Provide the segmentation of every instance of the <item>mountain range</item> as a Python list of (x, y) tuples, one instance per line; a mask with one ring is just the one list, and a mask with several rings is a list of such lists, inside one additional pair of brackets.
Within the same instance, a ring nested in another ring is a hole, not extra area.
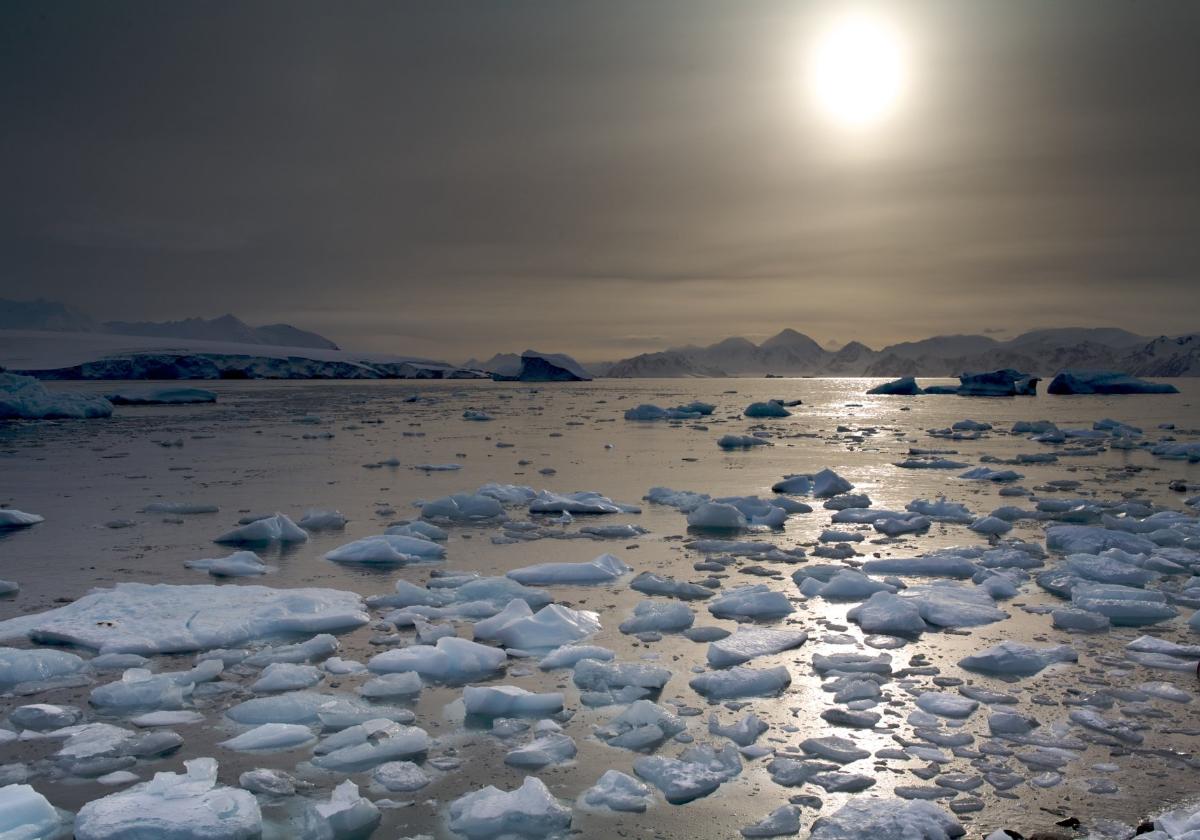
[(282, 323), (256, 327), (250, 326), (231, 313), (213, 319), (191, 318), (178, 321), (156, 322), (136, 322), (114, 321), (99, 323), (85, 312), (63, 303), (43, 300), (23, 301), (0, 299), (0, 329), (98, 333), (209, 341), (334, 350), (340, 349), (335, 343), (316, 333)]
[(1140, 376), (1200, 376), (1200, 333), (1154, 339), (1116, 328), (1065, 328), (1035, 330), (1005, 341), (982, 335), (947, 335), (889, 345), (877, 350), (855, 340), (835, 351), (824, 348), (810, 337), (788, 328), (758, 345), (742, 337), (728, 338), (708, 346), (687, 346), (639, 355), (610, 364), (592, 367), (601, 375), (622, 378), (648, 378), (765, 375), (795, 376), (952, 377), (966, 371), (1012, 368), (1046, 377), (1065, 369), (1112, 369)]

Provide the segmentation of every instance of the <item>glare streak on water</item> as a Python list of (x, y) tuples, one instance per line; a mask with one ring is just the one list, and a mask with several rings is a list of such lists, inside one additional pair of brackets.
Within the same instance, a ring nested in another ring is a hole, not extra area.
[[(278, 570), (253, 584), (345, 588), (366, 595), (387, 593), (398, 576), (423, 584), (430, 568), (370, 569), (329, 564), (321, 555), (352, 539), (379, 533), (389, 522), (417, 516), (413, 503), (497, 481), (560, 491), (595, 490), (621, 502), (638, 503), (652, 485), (723, 495), (770, 494), (770, 485), (786, 474), (833, 468), (870, 496), (877, 508), (900, 509), (913, 498), (943, 495), (982, 514), (1008, 502), (991, 483), (959, 481), (957, 471), (905, 470), (892, 466), (912, 447), (951, 449), (974, 467), (986, 453), (1003, 459), (1048, 448), (1019, 437), (992, 434), (979, 441), (944, 441), (924, 433), (969, 417), (1005, 428), (1016, 420), (1050, 419), (1061, 427), (1086, 428), (1104, 416), (1144, 428), (1149, 439), (1168, 434), (1195, 440), (1200, 387), (1185, 379), (1175, 396), (989, 398), (865, 396), (869, 383), (855, 379), (603, 380), (591, 383), (538, 385), (480, 382), (222, 382), (204, 385), (221, 393), (216, 406), (118, 408), (112, 420), (0, 425), (0, 501), (47, 517), (44, 525), (0, 535), (1, 576), (22, 583), (20, 596), (0, 603), (0, 619), (47, 608), (118, 581), (211, 582), (182, 561), (228, 554), (210, 541), (247, 513), (282, 511), (298, 519), (310, 507), (337, 508), (351, 519), (344, 531), (317, 533), (306, 545), (263, 555)], [(1019, 799), (1003, 799), (981, 787), (988, 809), (974, 817), (975, 826), (1045, 829), (1058, 817), (1038, 809), (1131, 821), (1190, 795), (1193, 774), (1147, 754), (1119, 754), (1094, 745), (1075, 766), (1074, 780), (1046, 791), (1018, 788)], [(675, 509), (646, 505), (642, 514), (606, 517), (604, 522), (634, 522), (651, 533), (628, 541), (553, 540), (495, 546), (490, 528), (453, 528), (445, 567), (497, 574), (531, 563), (586, 560), (610, 550), (635, 568), (693, 580), (696, 555), (681, 548), (685, 520)], [(1120, 629), (1095, 637), (1071, 636), (1019, 608), (1053, 601), (1032, 583), (1003, 608), (1012, 618), (962, 635), (932, 633), (893, 654), (897, 669), (919, 650), (948, 675), (1007, 691), (1012, 686), (959, 673), (955, 660), (1004, 638), (1077, 645), (1080, 666), (1054, 669), (1020, 683), (1022, 698), (1044, 693), (1056, 703), (1071, 689), (1096, 690), (1108, 677), (1096, 654), (1116, 654), (1141, 631)], [(754, 666), (788, 664), (794, 683), (780, 699), (752, 700), (748, 708), (773, 726), (760, 743), (783, 748), (811, 735), (848, 734), (870, 750), (896, 746), (888, 732), (835, 732), (818, 715), (832, 704), (811, 669), (812, 654), (848, 649), (819, 641), (834, 631), (862, 637), (855, 624), (842, 631), (849, 605), (800, 600), (786, 565), (780, 580), (766, 582), (796, 599), (797, 612), (786, 622), (810, 631), (810, 642), (798, 650), (754, 661)], [(511, 790), (525, 774), (503, 764), (504, 749), (482, 731), (459, 731), (458, 689), (427, 689), (415, 706), (419, 724), (442, 741), (433, 753), (459, 752), (465, 765), (413, 796), (410, 808), (387, 811), (377, 837), (444, 832), (438, 808), (485, 783)], [(587, 836), (653, 832), (670, 837), (727, 837), (784, 803), (793, 792), (772, 783), (760, 759), (711, 796), (677, 808), (658, 801), (645, 815), (576, 815), (575, 826)], [(592, 642), (614, 648), (623, 661), (651, 657), (676, 672), (658, 702), (677, 700), (705, 711), (687, 721), (698, 742), (707, 742), (708, 705), (686, 686), (691, 666), (703, 663), (705, 647), (674, 636), (644, 646), (615, 629), (641, 598), (623, 579), (611, 587), (554, 587), (556, 601), (600, 612), (604, 629)], [(1026, 488), (1064, 477), (1079, 480), (1082, 488), (1063, 495), (1143, 495), (1178, 509), (1182, 496), (1167, 489), (1169, 480), (1200, 482), (1200, 465), (1156, 460), (1146, 452), (1113, 451), (1020, 467)], [(558, 796), (571, 801), (608, 767), (630, 772), (634, 755), (588, 738), (616, 709), (580, 709), (567, 671), (543, 672), (505, 680), (536, 691), (564, 690), (577, 713), (566, 727), (581, 747), (575, 763), (537, 773)], [(200, 754), (218, 757), (223, 783), (252, 766), (293, 769), (309, 750), (246, 758), (215, 747), (234, 730), (181, 726), (186, 743), (179, 755), (135, 769), (144, 778)], [(866, 555), (899, 556), (982, 541), (962, 526), (936, 525), (926, 536), (859, 546)], [(643, 402), (675, 405), (697, 399), (718, 404), (716, 414), (699, 422), (637, 423), (622, 420), (623, 411)], [(767, 537), (783, 547), (811, 544), (830, 519), (817, 503), (814, 514), (792, 516), (783, 530)], [(35, 781), (57, 806), (71, 809), (109, 791), (96, 785)], [(748, 403), (773, 397), (804, 400), (791, 418), (753, 421), (739, 415)], [(1080, 780), (1101, 775), (1086, 768), (1108, 760), (1121, 765), (1116, 796), (1089, 795)], [(219, 504), (219, 514), (178, 517), (138, 512), (154, 500)], [(767, 430), (772, 446), (724, 453), (715, 444), (719, 435)], [(343, 638), (342, 656), (364, 660), (377, 651), (370, 626)], [(886, 690), (903, 704), (877, 708), (903, 734), (911, 700), (894, 680)], [(1196, 738), (1146, 732), (1146, 746), (1191, 752)], [(1136, 669), (1129, 683), (1162, 678), (1195, 692), (1196, 680), (1184, 674)], [(47, 752), (36, 744), (0, 748), (3, 762), (35, 759)], [(87, 690), (66, 690), (20, 702), (67, 702), (86, 707)], [(1200, 727), (1193, 705), (1169, 708), (1180, 728)], [(1195, 643), (1181, 618), (1155, 632), (1167, 638)], [(919, 780), (882, 772), (872, 794)], [(1051, 721), (1066, 717), (1063, 706), (1033, 706), (1022, 709)], [(1010, 535), (1040, 540), (1042, 527), (1024, 521)], [(698, 623), (735, 627), (695, 603)], [(464, 409), (482, 410), (496, 419), (480, 423), (461, 419)], [(459, 471), (420, 471), (412, 465), (461, 463)], [(764, 582), (733, 570), (725, 586)], [(105, 383), (66, 383), (56, 387), (106, 391)], [(823, 813), (830, 813), (847, 795), (824, 795)], [(191, 657), (165, 657), (160, 669), (184, 667)], [(364, 468), (395, 455), (401, 467)], [(317, 774), (313, 777), (326, 792), (338, 777)], [(744, 714), (716, 706), (723, 723)], [(981, 710), (967, 724), (976, 732), (987, 714)], [(136, 524), (118, 530), (104, 524), (124, 518)], [(348, 691), (360, 680), (330, 677)], [(806, 808), (801, 822), (807, 826), (818, 813)], [(201, 708), (215, 719), (223, 705)], [(414, 392), (430, 400), (403, 403)], [(293, 422), (317, 414), (320, 424)]]

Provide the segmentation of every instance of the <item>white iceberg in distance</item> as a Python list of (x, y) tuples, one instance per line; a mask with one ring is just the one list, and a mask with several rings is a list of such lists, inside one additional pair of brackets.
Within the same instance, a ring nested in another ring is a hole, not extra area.
[(114, 406), (101, 395), (51, 391), (35, 378), (0, 372), (0, 419), (80, 419), (99, 418), (111, 416)]
[(225, 533), (213, 540), (220, 544), (262, 544), (307, 542), (308, 534), (283, 513), (277, 513), (271, 516), (256, 520)]

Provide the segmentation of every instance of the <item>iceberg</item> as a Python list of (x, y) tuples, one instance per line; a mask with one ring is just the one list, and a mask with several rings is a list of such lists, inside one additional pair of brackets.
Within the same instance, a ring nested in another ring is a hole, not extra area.
[(481, 493), (459, 493), (424, 503), (421, 507), (421, 515), (423, 519), (432, 520), (445, 523), (454, 523), (496, 521), (507, 519), (502, 502), (492, 496)]
[(747, 435), (726, 434), (719, 438), (717, 443), (718, 447), (725, 450), (742, 449), (747, 449), (759, 446), (765, 446), (769, 445), (769, 441), (759, 437)]
[(709, 530), (724, 530), (737, 531), (744, 530), (747, 526), (747, 520), (738, 508), (730, 504), (715, 502), (705, 502), (687, 515), (687, 523), (690, 528)]
[(1050, 664), (1061, 662), (1077, 662), (1077, 653), (1070, 647), (1065, 645), (1036, 648), (1009, 639), (985, 650), (959, 660), (959, 666), (969, 670), (990, 674), (1024, 676), (1030, 676), (1039, 672)]
[(642, 572), (629, 583), (631, 589), (648, 595), (657, 595), (677, 598), (681, 600), (697, 600), (710, 598), (715, 594), (713, 590), (705, 586), (658, 575), (650, 572)]
[(312, 760), (313, 765), (319, 768), (341, 773), (364, 772), (384, 763), (408, 758), (425, 753), (431, 744), (428, 734), (419, 727), (402, 725), (386, 718), (374, 718), (349, 727), (324, 739), (316, 748), (317, 755)]
[(184, 566), (188, 568), (205, 571), (210, 575), (216, 577), (237, 577), (254, 576), (266, 574), (269, 568), (253, 551), (240, 551), (223, 558), (184, 561)]
[(107, 394), (106, 398), (115, 405), (167, 405), (213, 403), (217, 401), (218, 395), (212, 391), (198, 388), (176, 387), (149, 387), (122, 390), (114, 393)]
[(51, 391), (32, 377), (0, 372), (0, 420), (9, 419), (84, 419), (110, 417), (113, 411), (112, 403), (99, 395)]
[(416, 764), (410, 761), (394, 761), (382, 764), (375, 768), (372, 774), (372, 778), (390, 792), (412, 792), (426, 787), (431, 781), (428, 775)]
[(794, 609), (784, 593), (770, 589), (766, 584), (738, 586), (707, 602), (708, 610), (718, 618), (759, 619), (778, 618), (791, 614)]
[(536, 769), (569, 761), (577, 754), (577, 746), (571, 737), (560, 732), (550, 732), (510, 751), (505, 756), (504, 763), (514, 767)]
[(781, 402), (771, 400), (763, 402), (755, 402), (746, 407), (743, 412), (744, 416), (751, 418), (782, 418), (791, 416), (791, 412), (786, 409)]
[(971, 373), (960, 374), (960, 385), (956, 392), (962, 396), (999, 396), (1036, 395), (1036, 386), (1040, 378), (1011, 369), (1003, 369), (989, 372)]
[(349, 779), (334, 788), (328, 801), (313, 803), (304, 812), (300, 834), (306, 840), (349, 840), (368, 837), (380, 823), (382, 815), (375, 804), (360, 795), (357, 785)]
[[(0, 688), (7, 689), (19, 683), (34, 683), (77, 674), (88, 670), (88, 664), (78, 656), (64, 651), (49, 649), (40, 649), (32, 650), (9, 648), (0, 648)], [(21, 631), (1, 637), (9, 639), (24, 635)], [(5, 623), (0, 623), (1, 630)]]
[(316, 666), (284, 662), (274, 662), (267, 666), (259, 679), (250, 685), (250, 690), (255, 693), (269, 693), (304, 689), (314, 686), (324, 678), (324, 672)]
[(812, 494), (818, 498), (827, 498), (846, 493), (853, 489), (854, 485), (830, 469), (823, 469), (813, 477)]
[(57, 809), (32, 787), (26, 784), (11, 784), (0, 788), (0, 836), (6, 840), (37, 840), (59, 837), (64, 828), (63, 821)]
[(549, 670), (566, 667), (572, 668), (584, 659), (592, 659), (602, 661), (611, 661), (615, 656), (614, 652), (608, 648), (592, 645), (572, 645), (560, 646), (551, 651), (539, 661), (539, 667), (543, 670)]
[(866, 394), (873, 395), (919, 395), (925, 392), (918, 385), (914, 377), (906, 376), (898, 379), (880, 384), (869, 389)]
[(859, 840), (870, 837), (874, 840), (950, 840), (964, 835), (966, 831), (958, 821), (931, 802), (896, 798), (879, 799), (854, 797), (830, 816), (820, 818), (814, 822), (809, 840)]
[(558, 494), (542, 489), (529, 504), (530, 513), (608, 514), (641, 512), (635, 507), (618, 504), (611, 499), (595, 492), (583, 491), (570, 494)]
[(526, 601), (515, 599), (494, 617), (475, 623), (474, 634), (477, 639), (494, 639), (509, 647), (524, 650), (541, 650), (555, 648), (585, 638), (601, 630), (598, 616), (595, 612), (576, 610), (557, 604), (550, 604), (533, 614)]
[[(302, 634), (350, 631), (369, 622), (358, 594), (319, 588), (277, 589), (262, 586), (145, 584), (129, 582), (91, 592), (67, 606), (0, 622), (0, 640), (24, 637), (39, 643), (79, 645), (102, 653), (134, 653), (143, 654), (176, 653), (235, 647), (248, 642)], [(4, 666), (0, 660), (0, 682)]]
[(262, 818), (257, 801), (249, 792), (217, 785), (217, 762), (211, 758), (199, 758), (184, 762), (185, 774), (159, 772), (151, 781), (88, 803), (80, 809), (75, 822), (75, 839), (80, 840), (121, 840), (138, 837), (153, 837), (157, 840), (256, 840), (262, 833)]
[(1172, 384), (1151, 382), (1119, 372), (1098, 370), (1064, 370), (1057, 374), (1047, 388), (1047, 393), (1059, 395), (1088, 394), (1120, 395), (1133, 394), (1179, 394), (1178, 388)]
[(572, 563), (567, 562), (547, 563), (513, 569), (505, 575), (523, 585), (582, 585), (606, 583), (613, 581), (632, 570), (615, 555), (605, 553), (588, 562)]
[(676, 633), (690, 628), (694, 622), (695, 616), (692, 610), (684, 604), (672, 602), (665, 603), (651, 600), (643, 600), (636, 605), (633, 614), (619, 625), (619, 630), (623, 633), (634, 635), (653, 632), (666, 633)]

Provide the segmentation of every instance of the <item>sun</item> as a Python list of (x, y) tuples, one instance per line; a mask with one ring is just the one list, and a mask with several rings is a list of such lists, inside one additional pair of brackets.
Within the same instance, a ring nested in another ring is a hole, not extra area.
[(824, 114), (841, 125), (857, 128), (878, 124), (893, 114), (903, 97), (907, 81), (907, 65), (904, 41), (899, 31), (885, 19), (865, 14), (855, 14), (836, 19), (817, 39), (809, 55), (808, 78), (813, 96)]

